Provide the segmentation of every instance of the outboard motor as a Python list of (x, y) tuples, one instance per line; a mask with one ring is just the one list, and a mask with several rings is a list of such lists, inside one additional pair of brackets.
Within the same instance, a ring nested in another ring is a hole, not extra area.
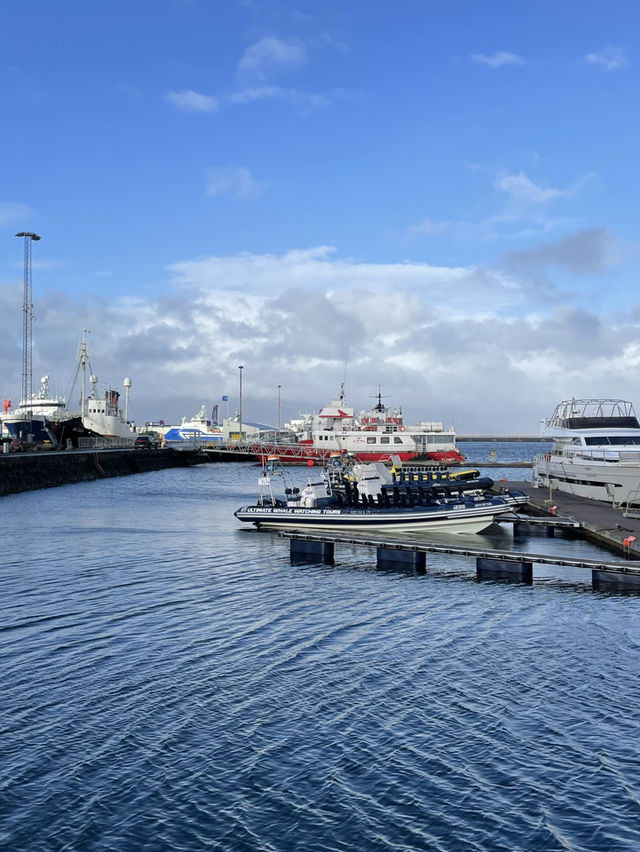
[(294, 487), (292, 488), (286, 488), (285, 491), (286, 504), (290, 507), (299, 507), (301, 503), (301, 497), (299, 488)]
[(328, 496), (326, 482), (320, 481), (318, 482), (308, 482), (301, 494), (301, 506), (305, 508), (313, 508), (319, 505), (326, 504)]

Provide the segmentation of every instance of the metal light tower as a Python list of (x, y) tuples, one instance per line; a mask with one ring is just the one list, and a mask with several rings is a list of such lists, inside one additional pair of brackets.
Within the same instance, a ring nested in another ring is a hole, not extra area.
[(28, 414), (31, 415), (32, 389), (32, 335), (33, 313), (31, 267), (31, 245), (33, 241), (40, 241), (40, 236), (32, 232), (20, 232), (14, 236), (24, 238), (24, 287), (23, 310), (23, 358), (22, 381), (22, 402), (27, 403), (29, 407)]

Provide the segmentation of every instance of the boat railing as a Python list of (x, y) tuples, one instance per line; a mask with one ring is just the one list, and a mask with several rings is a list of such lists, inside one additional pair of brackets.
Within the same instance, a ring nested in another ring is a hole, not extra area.
[(135, 439), (120, 438), (84, 437), (78, 437), (78, 449), (118, 449), (129, 448), (134, 446)]
[(560, 450), (554, 450), (545, 454), (541, 454), (534, 457), (534, 462), (549, 461), (555, 461), (560, 463), (564, 461), (574, 462), (578, 461), (591, 462), (603, 462), (614, 463), (627, 462), (640, 464), (640, 451), (636, 450), (627, 451), (621, 450), (592, 450), (563, 448)]

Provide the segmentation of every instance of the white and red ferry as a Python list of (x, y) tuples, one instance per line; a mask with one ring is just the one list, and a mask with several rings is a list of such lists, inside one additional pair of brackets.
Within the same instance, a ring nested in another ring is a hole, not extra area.
[(349, 454), (360, 462), (392, 461), (396, 458), (401, 461), (422, 460), (453, 464), (463, 462), (464, 456), (457, 450), (454, 428), (445, 429), (441, 422), (422, 422), (416, 425), (405, 425), (401, 410), (387, 407), (380, 392), (375, 406), (370, 410), (356, 415), (355, 410), (344, 401), (344, 385), (341, 385), (339, 396), (317, 413), (304, 415), (284, 425), (292, 437), (291, 443), (279, 443), (271, 448), (269, 455), (276, 454), (281, 461), (291, 463), (325, 459), (337, 452)]

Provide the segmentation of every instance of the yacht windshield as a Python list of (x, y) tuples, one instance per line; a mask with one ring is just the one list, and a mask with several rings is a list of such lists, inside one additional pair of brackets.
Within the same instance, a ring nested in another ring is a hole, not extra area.
[(600, 446), (609, 445), (613, 446), (636, 445), (640, 445), (640, 436), (585, 436), (585, 442), (587, 446)]

